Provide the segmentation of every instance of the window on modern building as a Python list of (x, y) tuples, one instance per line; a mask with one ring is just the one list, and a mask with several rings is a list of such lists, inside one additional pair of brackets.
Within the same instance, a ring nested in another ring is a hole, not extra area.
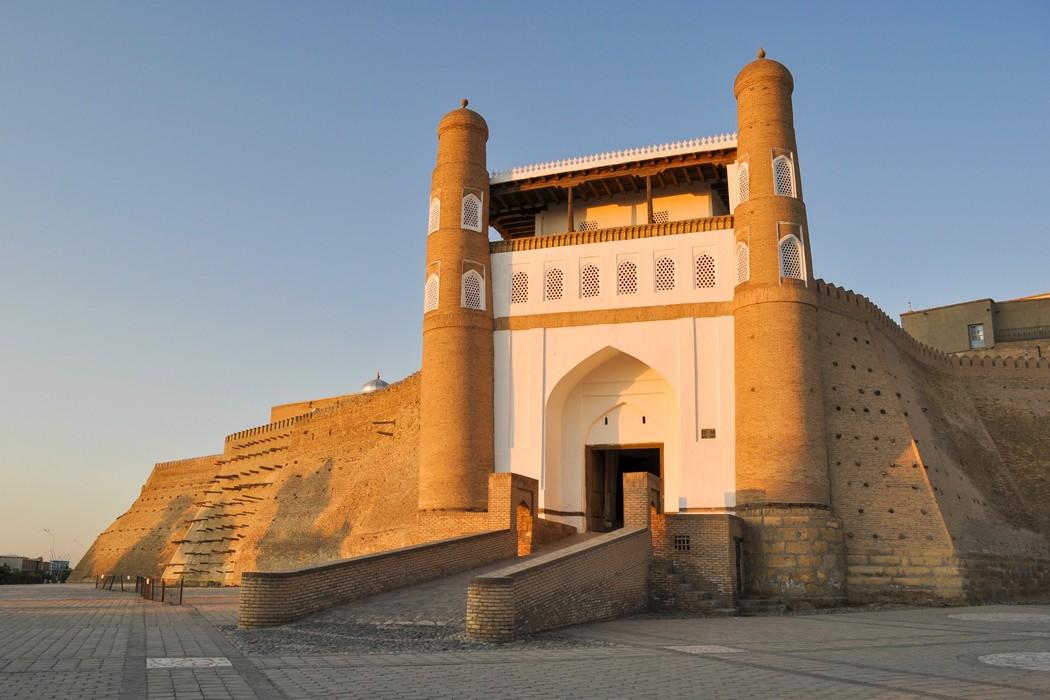
[(747, 244), (741, 241), (737, 243), (736, 250), (736, 255), (737, 277), (736, 284), (738, 285), (749, 280), (749, 248)]
[(706, 253), (698, 256), (695, 261), (695, 287), (699, 289), (715, 287), (716, 281), (716, 274), (715, 261), (713, 257)]
[(439, 198), (435, 197), (431, 199), (430, 204), (428, 226), (428, 233), (432, 233), (436, 231), (440, 228), (440, 202)]
[(738, 169), (738, 203), (743, 203), (749, 200), (749, 168), (748, 163), (744, 162), (739, 164)]
[(780, 274), (783, 279), (797, 279), (801, 280), (805, 279), (804, 274), (802, 251), (801, 244), (798, 238), (793, 235), (789, 235), (782, 238), (779, 244)]
[(462, 203), (462, 211), (461, 224), (462, 228), (479, 232), (481, 231), (482, 208), (482, 203), (478, 196), (468, 192), (463, 198)]
[(655, 285), (656, 291), (670, 291), (674, 289), (675, 285), (675, 262), (673, 258), (664, 256), (657, 259), (655, 266)]
[(528, 285), (528, 274), (524, 270), (520, 270), (512, 274), (511, 295), (511, 303), (516, 304), (527, 303), (529, 292)]
[(433, 272), (428, 278), (425, 285), (425, 293), (424, 312), (432, 311), (438, 308), (439, 296), (439, 275)]
[(774, 189), (774, 194), (778, 196), (795, 197), (794, 173), (791, 159), (785, 155), (777, 156), (773, 161)]
[(629, 260), (623, 260), (618, 264), (617, 273), (617, 295), (632, 295), (637, 293), (638, 286), (637, 267), (635, 263)]
[(545, 299), (549, 301), (559, 300), (563, 297), (564, 277), (563, 272), (560, 268), (552, 267), (547, 270), (545, 274)]
[(983, 324), (972, 324), (968, 326), (969, 348), (974, 349), (982, 348), (986, 347), (985, 341), (984, 326)]
[(468, 270), (462, 277), (462, 281), (461, 304), (463, 308), (475, 310), (485, 310), (485, 296), (484, 281), (480, 273), (475, 270)]
[(596, 297), (600, 294), (600, 275), (598, 267), (592, 264), (587, 264), (581, 269), (580, 276), (580, 295), (585, 298)]

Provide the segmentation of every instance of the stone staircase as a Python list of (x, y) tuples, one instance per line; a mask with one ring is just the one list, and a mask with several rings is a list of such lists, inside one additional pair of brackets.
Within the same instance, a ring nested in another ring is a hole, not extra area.
[(671, 561), (653, 560), (650, 566), (650, 601), (652, 610), (682, 612), (706, 616), (732, 616), (737, 614), (736, 609), (726, 606), (727, 602), (719, 591), (711, 584), (704, 581), (690, 572), (675, 566)]

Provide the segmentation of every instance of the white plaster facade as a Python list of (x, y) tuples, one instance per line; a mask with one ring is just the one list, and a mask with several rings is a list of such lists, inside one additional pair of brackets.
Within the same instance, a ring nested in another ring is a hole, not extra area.
[[(538, 314), (732, 300), (736, 277), (735, 243), (733, 230), (726, 230), (684, 234), (493, 254), (491, 260), (492, 268), (494, 317), (499, 318)], [(618, 268), (623, 261), (633, 261), (637, 275), (637, 290), (631, 294), (620, 293), (617, 286)], [(696, 267), (699, 257), (708, 255), (714, 263), (714, 283), (711, 287), (698, 286), (696, 278)], [(659, 289), (657, 283), (657, 262), (666, 257), (674, 261), (674, 283), (672, 289)], [(589, 265), (597, 267), (600, 281), (598, 294), (586, 297), (583, 288), (583, 269)], [(562, 288), (560, 298), (551, 299), (547, 285), (547, 272), (554, 268), (561, 269)], [(528, 287), (526, 298), (521, 301), (521, 294), (512, 304), (512, 280), (518, 272), (524, 272)]]
[(731, 315), (629, 323), (495, 332), (495, 451), (497, 471), (511, 471), (536, 478), (540, 483), (540, 507), (548, 517), (586, 530), (583, 456), (587, 445), (663, 444), (664, 511), (722, 508), (735, 505), (733, 323)]

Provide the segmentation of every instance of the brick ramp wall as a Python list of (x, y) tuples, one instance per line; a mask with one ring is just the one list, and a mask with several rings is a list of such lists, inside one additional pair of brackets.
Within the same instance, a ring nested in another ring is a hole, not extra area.
[(523, 635), (575, 624), (612, 618), (643, 611), (647, 608), (647, 581), (651, 552), (649, 528), (637, 527), (618, 530), (561, 550), (473, 579), (468, 588), (467, 631), (472, 638), (489, 641), (507, 641)]
[(512, 530), (507, 529), (452, 538), (318, 565), (283, 571), (267, 572), (245, 572), (242, 577), (239, 604), (239, 627), (251, 628), (283, 624), (321, 610), (379, 593), (432, 580), (516, 555), (516, 540)]
[(576, 527), (557, 522), (541, 518), (536, 518), (533, 523), (532, 544), (533, 548), (552, 543), (569, 536), (577, 533)]

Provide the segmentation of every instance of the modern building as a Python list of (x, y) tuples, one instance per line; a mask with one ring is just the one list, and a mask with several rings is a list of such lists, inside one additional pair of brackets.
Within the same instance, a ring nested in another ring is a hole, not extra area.
[(979, 353), (1035, 359), (1045, 357), (1050, 349), (1050, 292), (1001, 302), (990, 299), (981, 299), (925, 309), (909, 311), (901, 314), (901, 324), (906, 331), (921, 342), (946, 353)]

